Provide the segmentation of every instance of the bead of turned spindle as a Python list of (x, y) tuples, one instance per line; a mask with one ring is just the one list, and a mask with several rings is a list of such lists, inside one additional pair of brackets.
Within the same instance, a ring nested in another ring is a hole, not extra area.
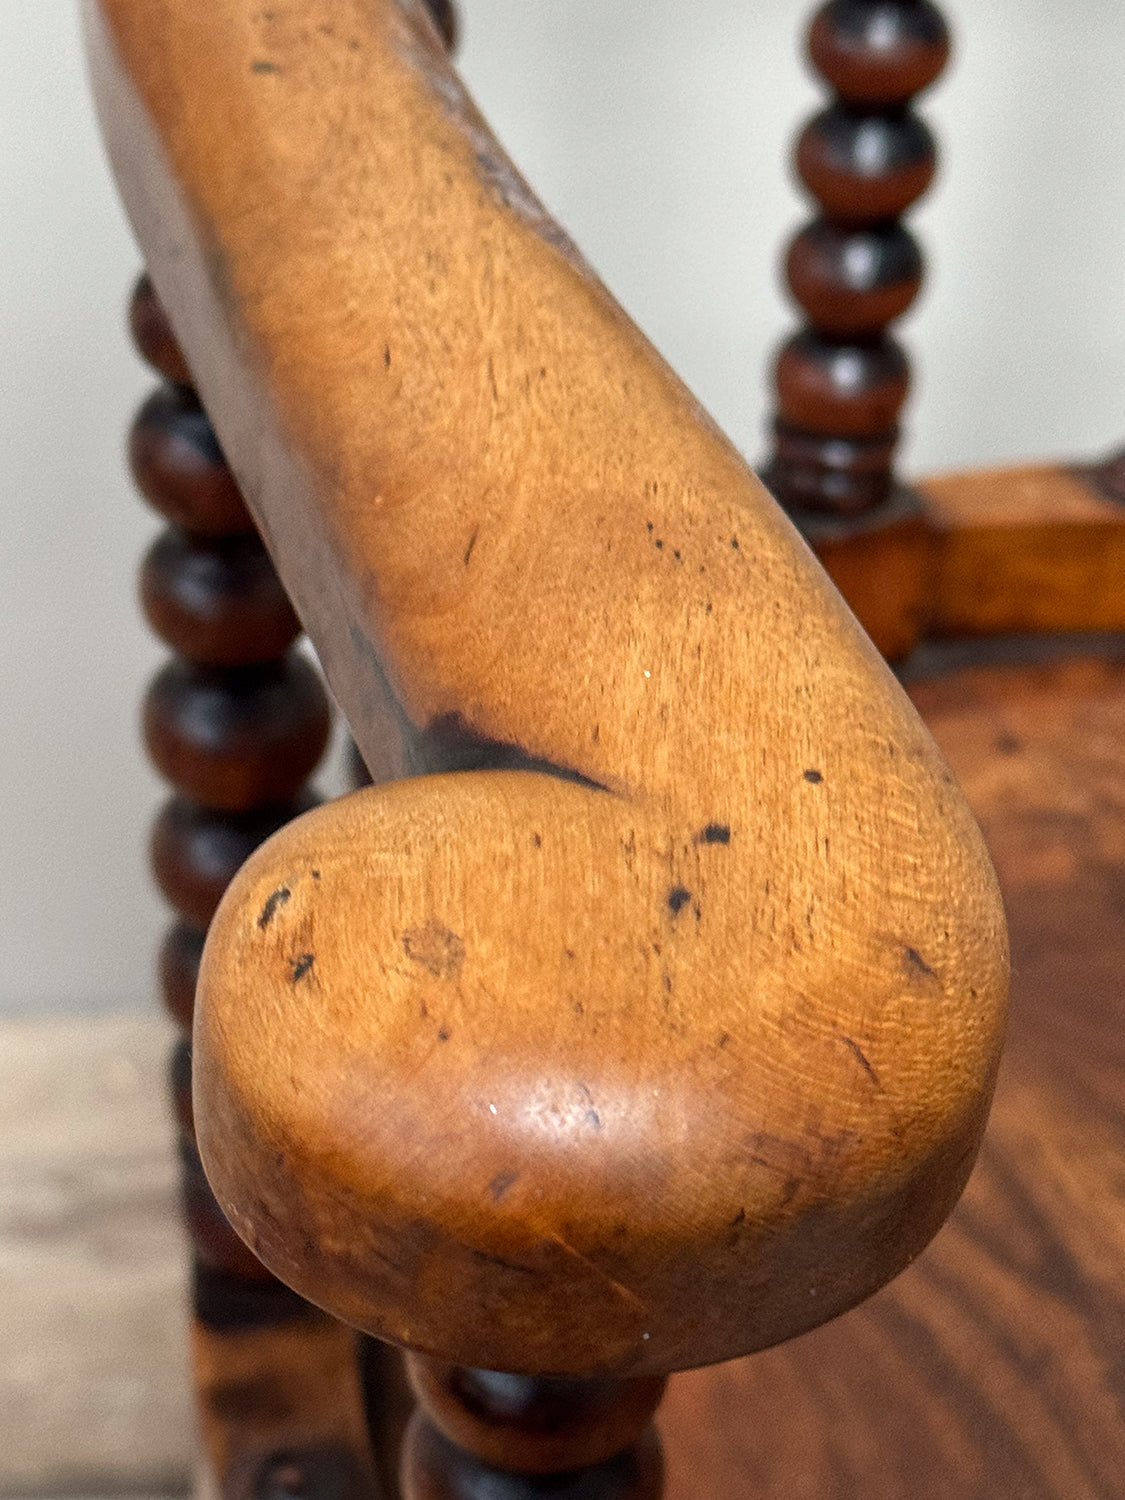
[(189, 797), (212, 808), (238, 813), (292, 799), (316, 766), (325, 750), (330, 729), (330, 708), (318, 673), (301, 655), (292, 651), (284, 660), (247, 668), (215, 669), (175, 657), (152, 682), (143, 707), (145, 741), (154, 764), (165, 777)]
[(551, 1474), (599, 1464), (635, 1443), (654, 1416), (666, 1383), (661, 1376), (637, 1379), (548, 1379), (466, 1368), (420, 1355), (407, 1355), (407, 1369), (411, 1385), (427, 1418), (449, 1439), (489, 1465), (514, 1472)]
[(948, 59), (950, 47), (949, 31), (938, 9), (927, 0), (891, 5), (884, 0), (834, 0), (816, 15), (809, 33), (809, 53), (815, 67), (840, 95), (856, 105), (883, 107), (903, 103), (929, 86), (940, 74)]
[(207, 535), (225, 535), (254, 530), (236, 481), (227, 466), (210, 423), (195, 393), (186, 387), (168, 385), (157, 389), (143, 404), (129, 433), (128, 456), (132, 476), (140, 492), (158, 512), (175, 524)]
[(921, 197), (931, 184), (936, 168), (936, 148), (933, 136), (922, 120), (906, 108), (892, 116), (862, 114), (839, 102), (816, 116), (804, 129), (797, 144), (796, 165), (801, 180), (831, 219), (843, 224), (864, 224), (897, 217)]
[(813, 222), (791, 242), (786, 262), (787, 282), (797, 301), (821, 334), (842, 340), (874, 335), (905, 311), (916, 297), (923, 276), (923, 259), (915, 238), (897, 222), (852, 228), (822, 218)]
[(170, 927), (161, 946), (158, 962), (158, 976), (162, 1000), (168, 1014), (186, 1031), (190, 1032), (193, 1016), (195, 991), (206, 932), (203, 928), (181, 920)]
[(457, 45), (459, 28), (457, 10), (452, 0), (425, 0), (425, 4), (448, 51), (453, 52)]
[(309, 1317), (309, 1304), (275, 1278), (233, 1275), (193, 1257), (191, 1269), (191, 1304), (194, 1318), (207, 1327), (219, 1331), (231, 1332), (275, 1325)]
[(780, 419), (792, 426), (810, 432), (849, 438), (873, 437), (893, 430), (909, 388), (909, 366), (900, 345), (885, 335), (863, 344), (828, 341), (810, 330), (795, 335), (782, 349), (775, 371)]
[(238, 814), (205, 807), (179, 794), (168, 799), (153, 825), (150, 846), (151, 867), (156, 883), (170, 905), (197, 930), (206, 928), (230, 880), (255, 848), (276, 830), (316, 804), (317, 799), (308, 793), (292, 801), (263, 806)]
[(263, 545), (255, 532), (212, 538), (171, 526), (159, 535), (146, 556), (141, 568), (141, 599), (147, 621), (156, 634), (180, 654), (199, 662), (215, 665), (249, 665), (282, 657), (300, 633), (300, 624)]
[(359, 1461), (353, 1449), (344, 1443), (334, 1441), (295, 1448), (287, 1446), (284, 1452), (268, 1457), (254, 1476), (251, 1490), (252, 1500), (370, 1500), (372, 1493), (371, 1474)]
[(202, 1265), (241, 1279), (261, 1281), (274, 1279), (241, 1238), (233, 1230), (218, 1204), (209, 1185), (195, 1146), (190, 1138), (181, 1137), (179, 1148), (181, 1174), (181, 1206), (195, 1256)]
[(446, 1438), (421, 1412), (416, 1413), (407, 1428), (402, 1461), (403, 1500), (541, 1500), (659, 1500), (663, 1486), (663, 1464), (659, 1437), (650, 1423), (636, 1443), (602, 1463), (565, 1472), (543, 1475), (518, 1474), (492, 1467)]
[(129, 326), (135, 348), (150, 367), (174, 384), (192, 385), (191, 373), (147, 273), (142, 273), (135, 286), (129, 304)]
[(168, 1062), (168, 1079), (174, 1115), (182, 1139), (194, 1144), (195, 1135), (192, 1096), (192, 1069), (190, 1036), (184, 1035), (174, 1041)]

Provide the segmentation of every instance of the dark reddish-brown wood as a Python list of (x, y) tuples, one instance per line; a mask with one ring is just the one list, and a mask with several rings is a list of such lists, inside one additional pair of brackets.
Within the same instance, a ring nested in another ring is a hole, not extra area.
[(330, 729), (330, 709), (319, 674), (304, 657), (293, 651), (281, 660), (245, 668), (217, 669), (178, 657), (169, 662), (152, 682), (144, 704), (145, 741), (156, 768), (184, 793), (211, 808), (240, 813), (293, 798), (322, 758)]
[(909, 361), (886, 329), (910, 307), (922, 283), (923, 263), (918, 244), (898, 219), (929, 187), (937, 163), (933, 137), (911, 108), (911, 99), (936, 79), (949, 55), (949, 35), (941, 15), (928, 0), (831, 0), (817, 12), (810, 31), (809, 50), (814, 66), (836, 93), (832, 104), (809, 122), (798, 140), (795, 168), (821, 212), (791, 243), (785, 264), (788, 285), (808, 324), (782, 347), (775, 373), (778, 405), (773, 453), (763, 476), (806, 535), (885, 655), (904, 655), (917, 640), (926, 600), (926, 540), (917, 500), (895, 483), (894, 464), (899, 416), (909, 390)]
[(157, 389), (141, 407), (129, 435), (128, 456), (133, 478), (146, 500), (170, 522), (207, 535), (225, 535), (252, 531), (253, 524), (231, 471), (227, 467), (210, 423), (195, 394), (189, 387), (169, 384)]
[(226, 666), (254, 664), (281, 658), (300, 633), (300, 624), (261, 541), (254, 532), (230, 537), (206, 537), (171, 526), (158, 536), (141, 566), (141, 599), (151, 629), (177, 652), (201, 663)]
[(195, 930), (205, 929), (229, 881), (252, 851), (272, 833), (316, 803), (316, 798), (307, 794), (295, 800), (256, 807), (247, 812), (234, 814), (202, 805), (183, 795), (174, 795), (165, 804), (153, 826), (150, 854), (154, 877), (164, 897)]
[(459, 26), (457, 10), (452, 0), (424, 0), (446, 48), (452, 52), (457, 46)]
[(206, 933), (204, 929), (182, 920), (174, 923), (169, 929), (161, 948), (158, 961), (158, 973), (161, 994), (165, 1008), (173, 1020), (186, 1031), (190, 1032), (194, 1008), (194, 995)]
[(547, 1500), (658, 1500), (662, 1492), (663, 1467), (660, 1442), (655, 1429), (650, 1426), (638, 1443), (601, 1464), (569, 1472), (535, 1476), (519, 1475), (496, 1470), (451, 1442), (419, 1412), (408, 1426), (403, 1455), (403, 1489), (405, 1500)]
[(139, 277), (130, 300), (128, 315), (130, 330), (135, 347), (145, 361), (159, 374), (172, 384), (191, 385), (191, 376), (186, 361), (160, 304), (149, 276), (145, 273)]
[[(267, 836), (316, 801), (305, 783), (323, 751), (329, 728), (328, 702), (318, 674), (292, 647), (300, 625), (246, 511), (191, 382), (185, 361), (147, 278), (142, 276), (131, 303), (130, 322), (139, 352), (169, 380), (146, 402), (129, 438), (132, 467), (146, 498), (174, 523), (155, 540), (142, 567), (141, 594), (148, 622), (177, 653), (154, 681), (145, 706), (146, 737), (156, 764), (176, 788), (153, 827), (151, 854), (154, 878), (179, 917), (165, 939), (159, 963), (164, 1004), (186, 1033), (190, 1029), (204, 933), (224, 889), (243, 861)], [(351, 1334), (313, 1311), (272, 1276), (231, 1227), (207, 1182), (195, 1143), (191, 1044), (185, 1033), (173, 1047), (169, 1081), (180, 1138), (182, 1209), (192, 1249), (197, 1382), (208, 1458), (225, 1500), (284, 1500), (297, 1495), (335, 1500), (371, 1500), (376, 1491)]]
[(557, 1474), (600, 1465), (636, 1444), (651, 1421), (665, 1388), (665, 1379), (545, 1379), (470, 1369), (412, 1354), (406, 1359), (412, 1387), (428, 1420), (452, 1442), (495, 1469), (518, 1474)]

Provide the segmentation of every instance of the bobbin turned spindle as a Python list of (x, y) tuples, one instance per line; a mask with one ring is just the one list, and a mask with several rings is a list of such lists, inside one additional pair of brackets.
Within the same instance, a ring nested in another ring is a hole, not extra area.
[[(130, 465), (143, 495), (171, 524), (156, 538), (141, 568), (141, 599), (148, 623), (176, 653), (152, 683), (145, 701), (145, 737), (154, 762), (175, 788), (152, 826), (151, 857), (155, 882), (178, 916), (162, 949), (160, 967), (167, 1008), (189, 1030), (204, 932), (228, 883), (253, 849), (291, 818), (315, 804), (305, 782), (323, 753), (328, 731), (328, 701), (314, 669), (292, 651), (300, 626), (271, 564), (191, 383), (190, 371), (148, 277), (141, 276), (130, 301), (129, 324), (138, 351), (166, 380), (140, 408), (129, 436)], [(196, 1150), (191, 1105), (191, 1052), (186, 1036), (174, 1046), (171, 1071), (173, 1099), (181, 1131), (184, 1204), (199, 1280), (210, 1281), (209, 1303), (221, 1281), (237, 1302), (239, 1283), (273, 1281), (231, 1229), (208, 1187)], [(292, 1306), (292, 1298), (279, 1287), (279, 1302)]]
[[(833, 0), (817, 12), (808, 35), (814, 67), (834, 90), (833, 102), (806, 125), (796, 146), (797, 175), (821, 208), (818, 217), (796, 235), (786, 257), (786, 283), (808, 321), (781, 349), (775, 369), (777, 404), (773, 453), (763, 475), (775, 495), (801, 527), (885, 654), (901, 655), (916, 639), (923, 587), (924, 535), (917, 501), (895, 481), (894, 463), (901, 412), (911, 381), (907, 355), (888, 329), (912, 304), (922, 283), (923, 254), (899, 218), (930, 186), (937, 161), (933, 137), (911, 106), (912, 98), (936, 79), (949, 56), (948, 27), (930, 0)], [(864, 578), (856, 576), (856, 538), (862, 538)]]
[[(355, 1373), (350, 1338), (273, 1277), (230, 1226), (207, 1181), (197, 1149), (193, 1108), (190, 1030), (204, 933), (225, 888), (246, 857), (272, 832), (317, 802), (306, 781), (324, 749), (328, 726), (327, 696), (314, 669), (293, 650), (300, 626), (250, 518), (191, 382), (189, 369), (147, 275), (131, 298), (130, 324), (138, 351), (167, 381), (144, 403), (128, 442), (133, 472), (144, 495), (171, 524), (154, 541), (141, 569), (141, 598), (149, 625), (176, 653), (151, 686), (145, 705), (146, 738), (155, 763), (175, 787), (152, 829), (151, 858), (155, 881), (177, 915), (160, 952), (160, 977), (166, 1008), (184, 1031), (171, 1050), (169, 1080), (179, 1136), (182, 1211), (192, 1251), (192, 1305), (200, 1415), (214, 1479), (226, 1497), (267, 1496), (272, 1482), (296, 1475), (341, 1500), (370, 1500), (372, 1480)], [(271, 1415), (237, 1410), (241, 1392), (271, 1389)], [(310, 1414), (307, 1386), (320, 1360), (325, 1391), (320, 1400), (335, 1410)], [(294, 1388), (287, 1368), (295, 1347), (306, 1367)], [(280, 1443), (285, 1462), (273, 1464)], [(328, 1446), (307, 1440), (329, 1435)]]

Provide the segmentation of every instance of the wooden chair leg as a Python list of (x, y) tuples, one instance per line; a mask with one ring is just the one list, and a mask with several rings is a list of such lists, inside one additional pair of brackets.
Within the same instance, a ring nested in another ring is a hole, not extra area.
[(149, 687), (144, 716), (146, 741), (155, 764), (175, 788), (152, 828), (151, 857), (155, 880), (178, 916), (162, 949), (160, 968), (165, 1004), (183, 1031), (171, 1057), (171, 1087), (180, 1136), (183, 1210), (192, 1247), (195, 1366), (205, 1448), (222, 1495), (261, 1494), (275, 1468), (279, 1495), (289, 1474), (313, 1475), (335, 1495), (369, 1496), (372, 1482), (352, 1334), (273, 1278), (229, 1226), (208, 1185), (196, 1150), (191, 1092), (191, 1029), (194, 991), (205, 930), (231, 877), (250, 852), (276, 829), (317, 801), (306, 783), (325, 749), (330, 725), (328, 699), (315, 669), (294, 648), (300, 625), (250, 519), (147, 277), (142, 277), (131, 300), (130, 321), (136, 346), (166, 381), (143, 405), (130, 435), (130, 463), (141, 492), (168, 521), (141, 566), (141, 597), (147, 620), (175, 654)]
[(795, 520), (883, 653), (896, 658), (910, 649), (919, 634), (925, 583), (925, 531), (918, 500), (896, 483), (894, 471), (899, 415), (909, 390), (908, 356), (886, 329), (910, 307), (922, 283), (922, 252), (899, 218), (928, 188), (937, 165), (933, 137), (911, 107), (912, 98), (936, 79), (949, 56), (949, 34), (931, 0), (829, 0), (812, 19), (808, 44), (813, 64), (835, 93), (831, 104), (806, 125), (796, 147), (797, 172), (820, 212), (791, 242), (786, 261), (787, 284), (808, 321), (782, 348), (776, 365), (777, 413), (774, 450), (762, 477)]

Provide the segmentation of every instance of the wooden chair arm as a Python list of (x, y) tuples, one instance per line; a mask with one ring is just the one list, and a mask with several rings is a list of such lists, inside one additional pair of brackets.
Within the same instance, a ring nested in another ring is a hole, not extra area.
[(197, 1132), (210, 1180), (232, 1221), (266, 1263), (306, 1296), (369, 1331), (458, 1363), (527, 1372), (658, 1374), (747, 1352), (810, 1328), (869, 1294), (918, 1253), (958, 1198), (980, 1140), (997, 1064), (1007, 987), (1004, 925), (992, 872), (971, 815), (914, 711), (798, 537), (743, 462), (611, 299), (502, 154), (448, 64), (422, 5), (384, 0), (321, 0), (264, 8), (257, 0), (103, 0), (86, 6), (98, 101), (117, 176), (152, 274), (227, 455), (379, 786), (300, 819), (253, 856), (219, 909), (204, 961), (195, 1035)]

